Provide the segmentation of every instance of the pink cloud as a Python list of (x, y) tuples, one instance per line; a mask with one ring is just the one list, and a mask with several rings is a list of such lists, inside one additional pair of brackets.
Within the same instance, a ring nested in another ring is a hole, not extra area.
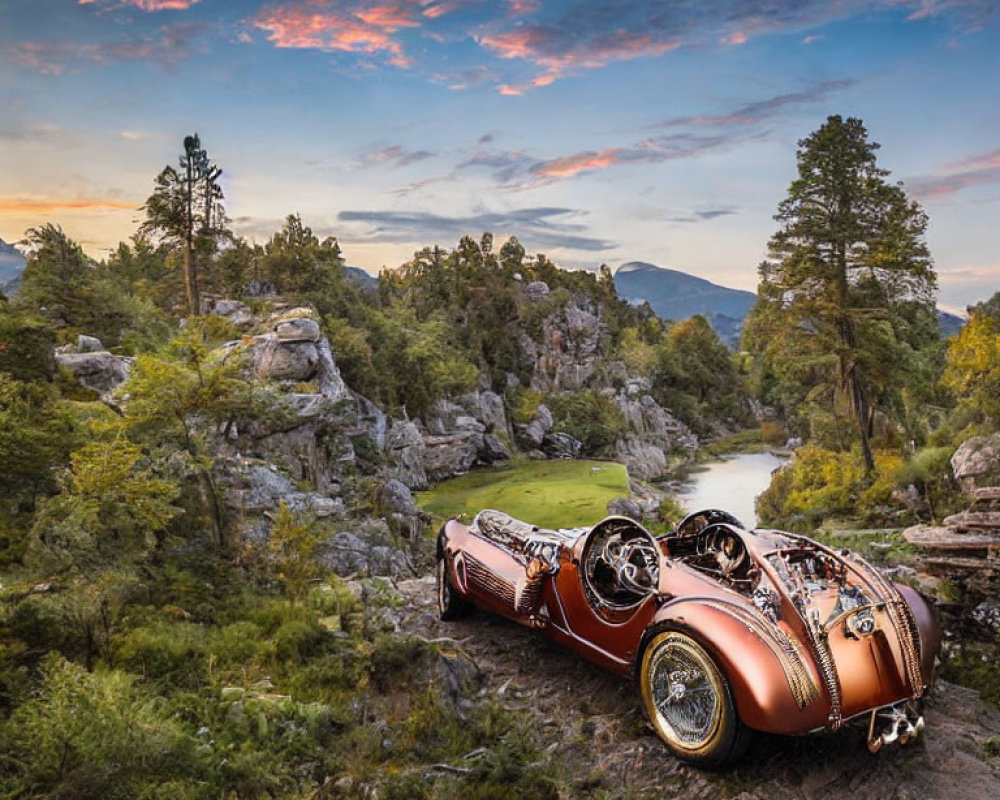
[(545, 68), (546, 72), (526, 84), (515, 87), (504, 85), (500, 90), (502, 94), (521, 94), (525, 88), (532, 86), (537, 87), (550, 85), (564, 74), (566, 70), (574, 68), (599, 68), (612, 61), (630, 60), (660, 55), (681, 46), (679, 41), (663, 41), (644, 34), (637, 34), (622, 30), (602, 36), (584, 46), (557, 53), (550, 52), (548, 46), (550, 41), (544, 29), (535, 27), (518, 29), (505, 33), (485, 35), (479, 38), (479, 44), (491, 50), (500, 58), (526, 60)]
[(268, 39), (278, 48), (302, 48), (368, 54), (383, 54), (390, 63), (400, 67), (409, 67), (412, 62), (404, 53), (402, 45), (392, 37), (400, 28), (420, 27), (418, 16), (422, 10), (421, 4), (413, 1), (376, 4), (361, 4), (352, 8), (326, 0), (300, 0), (289, 4), (266, 7), (251, 21), (254, 27), (269, 32)]
[(730, 45), (740, 45), (745, 43), (748, 38), (744, 32), (738, 31), (728, 36), (723, 38), (722, 43)]
[(1000, 182), (1000, 148), (993, 151), (973, 156), (959, 161), (944, 165), (932, 174), (918, 177), (908, 183), (915, 196), (926, 198), (938, 198), (947, 196), (973, 186), (990, 183)]
[(571, 177), (585, 171), (605, 168), (617, 162), (621, 151), (617, 148), (600, 151), (587, 151), (538, 163), (532, 170), (535, 174), (545, 178), (559, 179)]

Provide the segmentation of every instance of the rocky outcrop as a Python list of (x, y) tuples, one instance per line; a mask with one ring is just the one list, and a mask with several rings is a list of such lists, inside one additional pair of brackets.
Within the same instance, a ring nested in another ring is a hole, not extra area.
[(570, 459), (578, 457), (583, 447), (582, 442), (567, 433), (557, 432), (544, 435), (541, 444), (541, 449), (549, 458), (558, 459)]
[(544, 404), (539, 404), (530, 423), (515, 426), (515, 433), (518, 443), (527, 449), (537, 449), (541, 447), (544, 437), (552, 428), (554, 424), (554, 418), (548, 407)]
[[(610, 343), (610, 329), (601, 319), (599, 307), (583, 297), (575, 297), (542, 321), (540, 335), (535, 339), (526, 332), (522, 334), (520, 342), (522, 350), (532, 363), (532, 376), (530, 388), (543, 394), (588, 388), (602, 360), (602, 353)], [(603, 364), (609, 370), (617, 365)], [(602, 379), (607, 381), (608, 375), (602, 374)]]
[(411, 489), (424, 490), (430, 487), (424, 459), (426, 448), (423, 436), (415, 423), (401, 420), (391, 420), (385, 439), (385, 451), (389, 460), (389, 473)]
[(130, 357), (115, 355), (105, 350), (93, 350), (88, 348), (101, 346), (100, 341), (91, 337), (80, 336), (80, 340), (89, 340), (84, 342), (85, 351), (77, 352), (62, 350), (57, 352), (55, 356), (57, 364), (70, 370), (78, 381), (85, 387), (106, 396), (128, 379), (134, 359)]
[(281, 473), (272, 464), (242, 459), (226, 459), (217, 464), (216, 481), (223, 487), (225, 504), (233, 521), (238, 521), (237, 527), (241, 528), (244, 536), (258, 539), (264, 537), (270, 525), (269, 514), (277, 510), (282, 502), (293, 512), (310, 514), (318, 519), (346, 514), (345, 504), (342, 498), (329, 496), (315, 491), (299, 491), (287, 476)]
[(318, 554), (321, 561), (340, 577), (363, 576), (411, 577), (417, 573), (414, 565), (384, 520), (369, 519), (356, 522), (351, 529), (339, 531), (327, 539), (321, 546)]
[(966, 488), (997, 482), (1000, 477), (1000, 432), (985, 436), (974, 436), (962, 443), (951, 457), (951, 464), (954, 476)]
[(698, 446), (697, 436), (682, 422), (657, 403), (650, 393), (651, 383), (647, 378), (629, 378), (614, 398), (628, 424), (628, 433), (613, 444), (614, 457), (627, 465), (630, 475), (644, 479), (652, 479), (666, 474), (675, 464), (690, 460)]
[(416, 542), (427, 528), (431, 517), (418, 508), (408, 487), (400, 481), (392, 477), (379, 487), (377, 509), (386, 521), (391, 531), (409, 541)]
[(643, 518), (643, 511), (640, 505), (633, 499), (629, 497), (620, 497), (609, 501), (606, 508), (609, 515), (626, 517), (641, 523)]
[(443, 480), (468, 471), (477, 461), (479, 452), (484, 448), (484, 435), (475, 431), (459, 431), (443, 435), (424, 437), (424, 465), (428, 478), (432, 481)]

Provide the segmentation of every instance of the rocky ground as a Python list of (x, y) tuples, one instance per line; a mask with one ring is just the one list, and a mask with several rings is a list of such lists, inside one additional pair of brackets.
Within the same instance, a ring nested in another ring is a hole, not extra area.
[(402, 581), (397, 586), (405, 600), (398, 622), (400, 629), (467, 655), (480, 670), (482, 693), (500, 698), (504, 706), (532, 719), (543, 758), (574, 797), (629, 798), (811, 798), (946, 798), (950, 800), (984, 800), (1000, 797), (1000, 713), (982, 703), (975, 692), (943, 681), (935, 689), (926, 709), (927, 732), (915, 746), (887, 748), (874, 757), (864, 747), (864, 732), (851, 728), (837, 734), (797, 738), (758, 735), (744, 761), (727, 772), (706, 773), (684, 766), (667, 752), (646, 722), (632, 685), (544, 640), (534, 632), (480, 611), (460, 622), (440, 623), (435, 609), (433, 577)]

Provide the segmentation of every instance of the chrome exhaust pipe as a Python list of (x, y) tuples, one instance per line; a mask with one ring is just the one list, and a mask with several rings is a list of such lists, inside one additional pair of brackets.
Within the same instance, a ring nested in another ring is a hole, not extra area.
[[(903, 745), (915, 740), (925, 728), (924, 718), (918, 714), (912, 722), (907, 715), (906, 703), (902, 703), (888, 708), (873, 710), (869, 730), (867, 745), (870, 752), (877, 753), (883, 746), (897, 742)], [(880, 718), (886, 723), (879, 734), (875, 734), (876, 720)]]

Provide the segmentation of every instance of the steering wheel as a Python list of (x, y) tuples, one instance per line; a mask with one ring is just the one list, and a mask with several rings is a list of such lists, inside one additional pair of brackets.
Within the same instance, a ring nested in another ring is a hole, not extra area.
[(607, 538), (599, 558), (613, 570), (620, 586), (629, 591), (644, 594), (655, 588), (658, 578), (658, 553), (651, 543), (639, 538), (624, 541), (621, 535), (617, 533)]

